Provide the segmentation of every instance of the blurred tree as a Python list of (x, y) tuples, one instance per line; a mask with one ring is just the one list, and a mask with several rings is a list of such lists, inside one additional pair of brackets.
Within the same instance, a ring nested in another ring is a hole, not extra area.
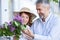
[(60, 1), (59, 3), (59, 8), (60, 6)]
[(58, 0), (52, 0), (54, 1), (58, 3)]
[(60, 1), (58, 0), (50, 0), (48, 1), (53, 1), (57, 3)]

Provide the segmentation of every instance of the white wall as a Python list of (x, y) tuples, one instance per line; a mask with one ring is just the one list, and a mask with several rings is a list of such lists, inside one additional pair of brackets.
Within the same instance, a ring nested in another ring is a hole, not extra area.
[(11, 13), (10, 8), (11, 10), (10, 5), (10, 0), (1, 0), (1, 14), (2, 12), (1, 18), (2, 16), (1, 23), (2, 21), (1, 25), (2, 24), (5, 22), (11, 21), (10, 20)]
[(20, 9), (20, 3), (19, 5), (20, 1), (21, 0), (12, 0), (15, 2), (13, 3), (14, 5), (13, 9), (14, 7), (13, 11), (19, 11)]
[(0, 26), (1, 24), (1, 0), (0, 1)]

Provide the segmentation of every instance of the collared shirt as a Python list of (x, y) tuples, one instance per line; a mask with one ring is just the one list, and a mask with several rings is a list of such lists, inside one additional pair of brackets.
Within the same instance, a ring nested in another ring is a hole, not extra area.
[(31, 27), (31, 29), (34, 34), (34, 40), (60, 40), (60, 19), (52, 13), (51, 12), (47, 18), (46, 18), (45, 22), (41, 22), (43, 21), (39, 18), (35, 21)]

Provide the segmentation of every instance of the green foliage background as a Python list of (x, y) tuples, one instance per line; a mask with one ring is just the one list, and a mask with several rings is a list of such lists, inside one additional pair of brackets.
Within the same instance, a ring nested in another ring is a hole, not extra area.
[(51, 1), (56, 1), (54, 2), (58, 3), (58, 0), (48, 0)]

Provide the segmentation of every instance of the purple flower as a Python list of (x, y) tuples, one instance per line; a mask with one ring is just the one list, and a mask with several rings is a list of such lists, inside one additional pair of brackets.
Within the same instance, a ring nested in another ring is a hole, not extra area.
[(14, 25), (13, 27), (12, 25), (12, 21), (8, 23), (8, 27), (9, 27), (11, 32), (13, 32), (15, 29)]
[(0, 29), (3, 28), (5, 28), (1, 25), (0, 24)]
[(13, 22), (10, 22), (9, 21), (8, 26), (13, 24), (11, 23)]
[(21, 16), (17, 15), (18, 16), (14, 17), (14, 20), (18, 20), (17, 21), (22, 23), (23, 21)]
[(11, 26), (10, 25), (10, 30), (12, 33), (15, 29), (15, 27)]

